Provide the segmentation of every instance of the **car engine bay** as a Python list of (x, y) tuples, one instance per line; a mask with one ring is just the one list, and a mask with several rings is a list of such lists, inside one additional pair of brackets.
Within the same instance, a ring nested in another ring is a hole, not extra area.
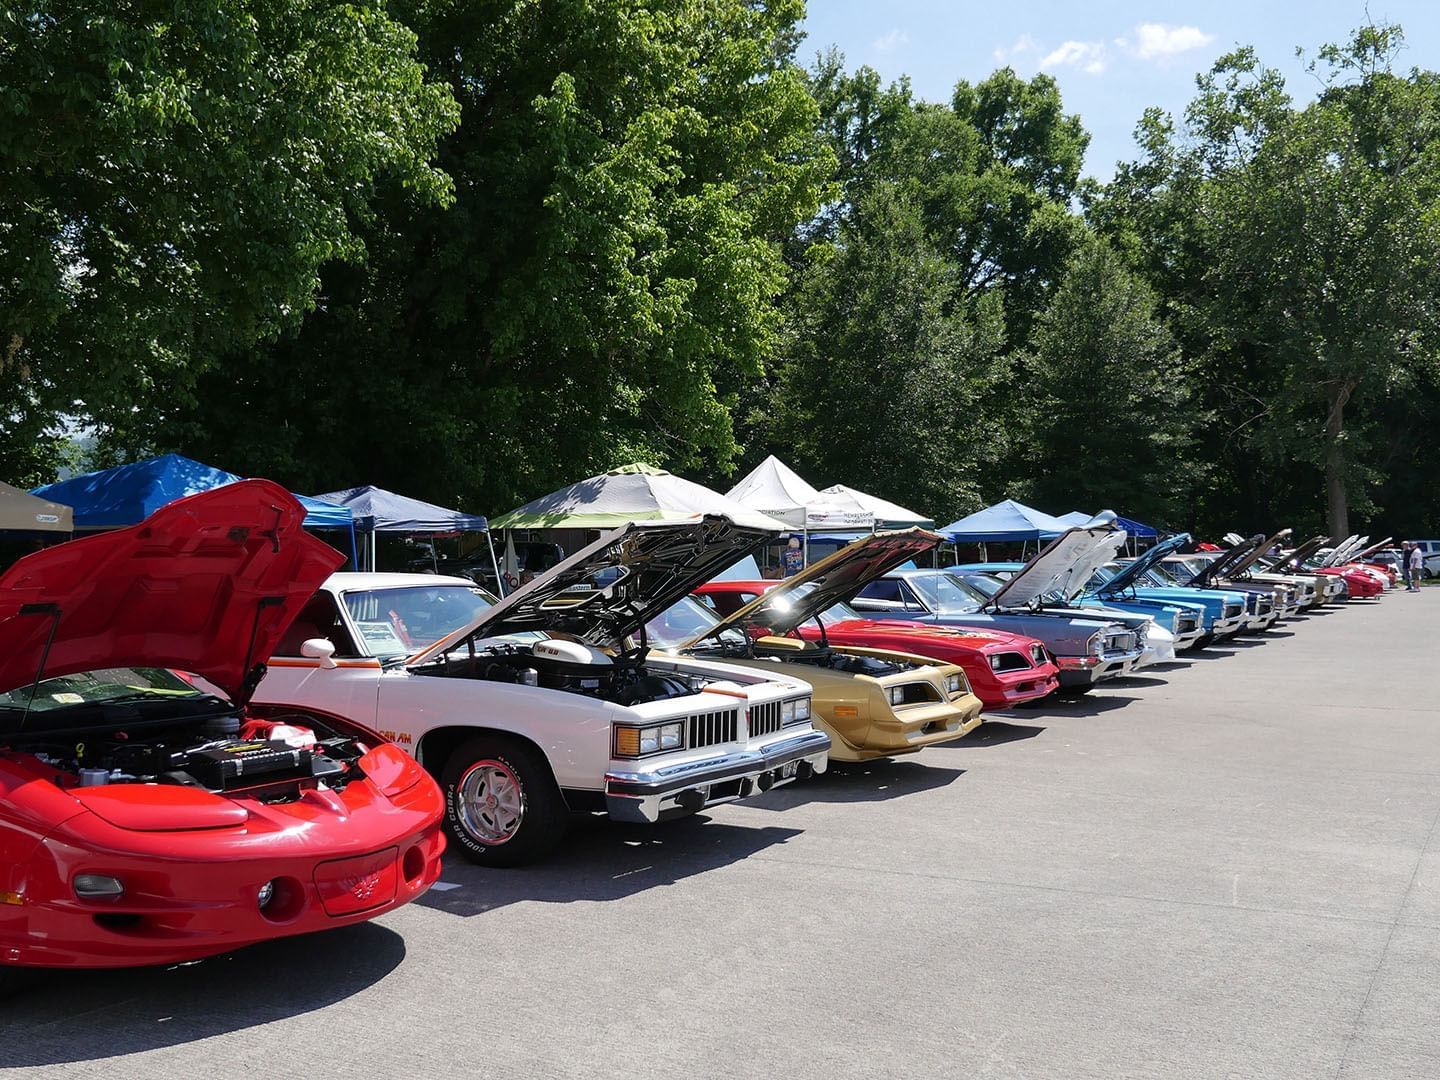
[(855, 675), (863, 675), (876, 678), (911, 670), (914, 665), (901, 661), (884, 660), (878, 657), (841, 651), (827, 644), (808, 642), (802, 645), (798, 639), (782, 638), (749, 639), (742, 644), (728, 636), (717, 641), (689, 650), (691, 655), (718, 659), (725, 658), (768, 660), (827, 669)]
[(625, 706), (689, 696), (703, 692), (715, 680), (671, 670), (662, 671), (646, 666), (647, 649), (640, 648), (615, 657), (582, 641), (549, 637), (530, 644), (495, 642), (464, 656), (449, 655), (436, 663), (411, 669), (415, 674), (442, 677), (481, 679), (525, 685), (585, 695)]
[(93, 787), (108, 784), (171, 784), (202, 789), (217, 794), (247, 794), (271, 802), (291, 801), (321, 782), (335, 791), (364, 776), (357, 762), (370, 748), (355, 738), (324, 731), (312, 717), (297, 715), (266, 719), (244, 719), (231, 712), (199, 718), (183, 718), (158, 726), (119, 727), (70, 735), (31, 734), (0, 753), (26, 764), (62, 789)]

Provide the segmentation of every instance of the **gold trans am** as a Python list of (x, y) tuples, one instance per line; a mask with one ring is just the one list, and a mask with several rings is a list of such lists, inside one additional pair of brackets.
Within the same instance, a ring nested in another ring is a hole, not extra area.
[[(934, 546), (942, 538), (925, 530), (913, 529), (871, 535), (806, 568), (723, 620), (693, 598), (687, 598), (647, 624), (647, 639), (653, 646), (691, 656), (715, 659), (801, 678), (814, 687), (812, 722), (832, 737), (831, 760), (862, 761), (901, 755), (962, 737), (980, 725), (982, 705), (960, 667), (904, 652), (830, 644), (824, 637), (825, 624), (838, 618), (832, 610), (870, 581)], [(817, 628), (803, 637), (801, 627), (813, 620)]]

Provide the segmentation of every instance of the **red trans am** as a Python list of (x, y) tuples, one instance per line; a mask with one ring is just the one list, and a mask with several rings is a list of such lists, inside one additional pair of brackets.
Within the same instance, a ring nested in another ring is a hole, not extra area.
[[(919, 622), (867, 619), (844, 604), (837, 604), (823, 614), (823, 637), (834, 644), (901, 651), (962, 666), (974, 692), (987, 708), (1004, 708), (1045, 697), (1058, 688), (1058, 669), (1042, 643), (1030, 637), (1001, 631), (936, 626)], [(730, 615), (779, 583), (772, 580), (714, 581), (697, 588), (693, 594), (712, 606), (722, 617)], [(822, 630), (812, 622), (802, 625), (797, 632), (806, 640), (821, 641)]]
[(249, 480), (178, 500), (133, 528), (69, 542), (26, 557), (0, 576), (0, 982), (26, 967), (102, 968), (182, 962), (265, 940), (364, 921), (416, 898), (437, 880), (443, 847), (441, 791), (413, 759), (360, 725), (321, 713), (246, 708), (281, 634), (341, 559), (329, 546), (302, 531), (303, 510), (292, 496), (270, 481)]

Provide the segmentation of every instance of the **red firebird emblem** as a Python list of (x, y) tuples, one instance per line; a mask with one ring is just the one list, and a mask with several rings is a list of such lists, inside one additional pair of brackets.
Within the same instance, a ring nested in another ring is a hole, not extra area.
[(380, 882), (380, 875), (378, 872), (369, 874), (359, 879), (350, 890), (351, 894), (359, 901), (363, 902), (370, 899), (375, 892)]

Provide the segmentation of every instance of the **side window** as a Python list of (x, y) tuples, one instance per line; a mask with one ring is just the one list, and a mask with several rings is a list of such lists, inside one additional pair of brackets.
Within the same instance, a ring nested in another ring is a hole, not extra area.
[(893, 583), (899, 586), (897, 599), (901, 600), (907, 609), (924, 610), (924, 605), (908, 584), (902, 581)]
[(901, 583), (895, 580), (879, 579), (869, 583), (857, 594), (858, 598), (887, 601), (900, 601), (904, 599), (901, 592)]
[(276, 650), (276, 655), (290, 657), (300, 657), (302, 642), (314, 638), (329, 639), (335, 647), (335, 657), (353, 658), (361, 655), (345, 625), (334, 598), (329, 592), (321, 591), (313, 596), (287, 631)]

